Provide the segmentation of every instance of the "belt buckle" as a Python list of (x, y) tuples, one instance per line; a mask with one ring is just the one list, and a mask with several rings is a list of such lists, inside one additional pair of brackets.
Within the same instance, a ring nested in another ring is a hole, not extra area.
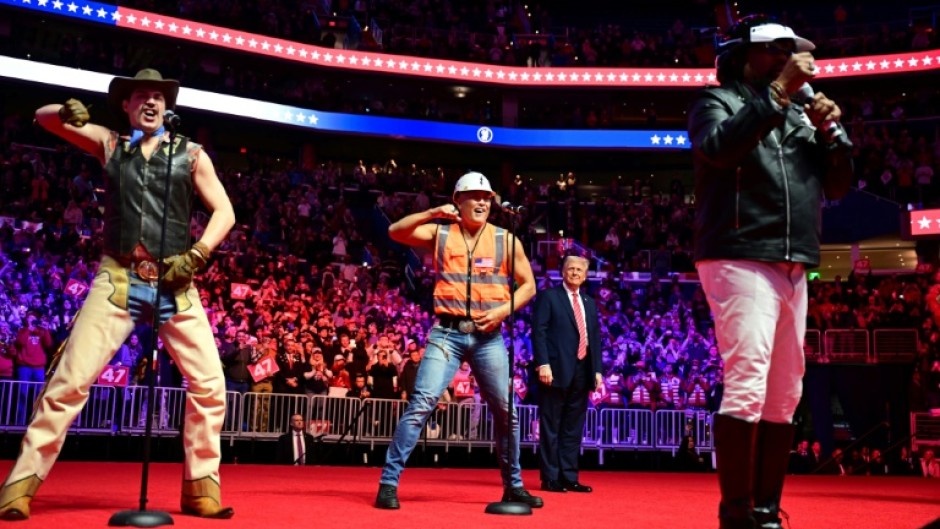
[(159, 269), (156, 263), (152, 261), (141, 261), (134, 266), (135, 270), (140, 279), (147, 281), (156, 281), (159, 277)]
[(473, 333), (476, 329), (475, 323), (471, 320), (460, 320), (458, 323), (458, 329), (460, 333), (468, 334)]

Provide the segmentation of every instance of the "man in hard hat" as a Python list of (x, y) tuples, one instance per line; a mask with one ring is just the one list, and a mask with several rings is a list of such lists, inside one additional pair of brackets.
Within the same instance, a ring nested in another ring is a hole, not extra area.
[[(395, 509), (400, 507), (397, 491), (400, 476), (406, 461), (416, 444), (429, 414), (434, 410), (441, 395), (464, 360), (470, 364), (484, 398), (493, 414), (496, 443), (504, 491), (503, 501), (526, 503), (532, 507), (542, 507), (541, 498), (530, 495), (523, 485), (519, 460), (519, 428), (517, 416), (512, 419), (513, 431), (511, 436), (508, 425), (510, 366), (501, 330), (501, 323), (510, 315), (511, 300), (517, 310), (522, 307), (534, 296), (536, 288), (532, 270), (521, 243), (508, 231), (487, 222), (495, 195), (487, 178), (480, 173), (470, 172), (459, 178), (454, 189), (453, 202), (407, 216), (391, 225), (388, 234), (397, 242), (432, 252), (436, 280), (433, 297), (434, 309), (438, 321), (429, 334), (425, 353), (417, 374), (414, 391), (409, 395), (407, 411), (402, 416), (388, 451), (375, 504), (376, 508)], [(514, 293), (511, 287), (513, 279), (518, 286)], [(513, 244), (515, 259), (511, 263)]]

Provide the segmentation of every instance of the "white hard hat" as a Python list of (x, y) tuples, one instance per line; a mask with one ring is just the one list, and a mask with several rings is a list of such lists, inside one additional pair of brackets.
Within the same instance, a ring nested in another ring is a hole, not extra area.
[(457, 193), (471, 191), (484, 191), (488, 192), (492, 195), (495, 195), (488, 179), (482, 174), (478, 172), (468, 172), (459, 178), (455, 185), (454, 192), (455, 197)]

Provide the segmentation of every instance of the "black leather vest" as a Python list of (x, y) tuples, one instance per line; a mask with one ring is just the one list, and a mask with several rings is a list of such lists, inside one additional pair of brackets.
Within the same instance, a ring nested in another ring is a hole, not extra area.
[[(149, 160), (143, 156), (139, 144), (131, 147), (126, 139), (120, 139), (116, 148), (105, 168), (106, 187), (104, 239), (104, 253), (119, 256), (127, 256), (139, 242), (154, 257), (159, 257), (169, 147), (169, 143), (162, 143), (160, 149), (154, 152)], [(190, 221), (194, 191), (192, 179), (190, 157), (195, 155), (200, 145), (188, 141), (186, 137), (178, 136), (173, 153), (166, 227), (166, 237), (164, 257), (179, 254), (190, 247)]]

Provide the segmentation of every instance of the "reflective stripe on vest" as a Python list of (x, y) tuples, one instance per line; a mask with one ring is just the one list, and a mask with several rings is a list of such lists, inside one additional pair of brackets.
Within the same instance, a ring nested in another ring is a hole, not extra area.
[[(467, 294), (467, 279), (468, 260), (472, 258), (473, 264), (491, 264), (493, 267), (473, 266), (470, 281), (470, 296), (469, 305), (471, 317), (478, 317), (484, 312), (498, 307), (510, 301), (510, 290), (505, 248), (507, 237), (507, 230), (489, 224), (485, 226), (471, 258), (467, 243), (458, 224), (441, 225), (438, 231), (434, 257), (434, 266), (436, 274), (436, 281), (434, 291), (434, 310), (436, 314), (443, 314), (466, 318), (468, 305)], [(455, 236), (450, 238), (452, 229)]]

